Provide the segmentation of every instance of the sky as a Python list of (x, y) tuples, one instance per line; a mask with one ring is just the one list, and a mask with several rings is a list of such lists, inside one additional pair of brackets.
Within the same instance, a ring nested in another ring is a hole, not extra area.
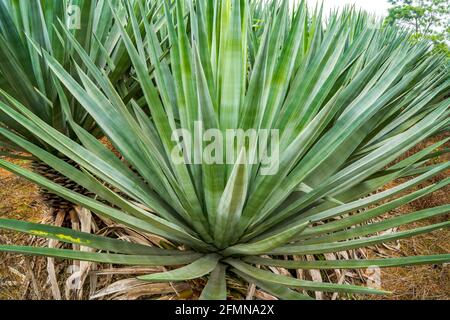
[(324, 2), (324, 6), (325, 12), (329, 11), (330, 9), (343, 7), (346, 5), (350, 5), (354, 4), (357, 8), (361, 8), (369, 12), (374, 13), (379, 16), (386, 16), (388, 13), (388, 9), (390, 6), (387, 0), (307, 0), (308, 4), (314, 6), (318, 3)]

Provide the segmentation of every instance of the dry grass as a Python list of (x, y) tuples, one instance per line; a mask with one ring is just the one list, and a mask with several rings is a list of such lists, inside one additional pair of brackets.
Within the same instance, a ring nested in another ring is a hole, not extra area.
[[(370, 297), (374, 299), (411, 300), (423, 300), (427, 299), (442, 300), (450, 300), (450, 268), (449, 264), (433, 265), (393, 268), (386, 268), (381, 271), (381, 279), (383, 289), (391, 291), (393, 295), (382, 297)], [(422, 255), (445, 254), (450, 253), (450, 229), (445, 229), (399, 241), (388, 246), (379, 246), (367, 250), (370, 258), (381, 257), (398, 257), (410, 255)], [(432, 194), (412, 202), (389, 213), (384, 217), (400, 215), (438, 206), (450, 204), (450, 185)], [(434, 223), (449, 221), (450, 214), (421, 221), (398, 228), (402, 230), (411, 229), (425, 226)], [(442, 139), (442, 136), (429, 140), (409, 151), (405, 156), (409, 156), (430, 145)], [(438, 182), (450, 176), (450, 169), (433, 178), (429, 183), (416, 186), (415, 191), (430, 184)], [(406, 179), (399, 179), (386, 187), (390, 188), (406, 181)], [(441, 162), (450, 161), (450, 157), (448, 153), (437, 161)], [(450, 147), (448, 142), (444, 147)]]
[[(21, 255), (0, 253), (0, 299), (44, 299), (49, 297), (48, 293), (30, 271), (30, 267), (37, 272), (34, 273), (39, 277), (45, 279), (44, 271), (45, 267), (45, 258), (34, 258), (19, 256)], [(0, 217), (5, 218), (23, 220), (34, 222), (41, 222), (48, 213), (48, 209), (42, 202), (39, 196), (38, 188), (33, 184), (0, 168)], [(37, 240), (25, 235), (0, 230), (0, 244), (4, 244), (27, 245)], [(10, 160), (15, 163), (27, 167), (29, 163), (23, 160)]]

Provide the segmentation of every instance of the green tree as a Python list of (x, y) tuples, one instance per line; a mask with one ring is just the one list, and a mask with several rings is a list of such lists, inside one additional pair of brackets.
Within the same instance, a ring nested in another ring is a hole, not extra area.
[(448, 0), (389, 0), (387, 1), (394, 6), (389, 10), (389, 14), (386, 20), (386, 24), (391, 25), (395, 24), (411, 30), (414, 34), (414, 39), (427, 39), (433, 42), (435, 51), (445, 53), (450, 59), (450, 50), (449, 46), (450, 42), (450, 6)]

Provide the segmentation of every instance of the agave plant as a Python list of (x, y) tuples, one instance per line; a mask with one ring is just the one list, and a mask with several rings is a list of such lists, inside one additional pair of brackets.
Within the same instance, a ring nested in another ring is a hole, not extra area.
[[(141, 29), (137, 18), (147, 9), (140, 4), (138, 12), (128, 3), (128, 26), (117, 25), (145, 100), (124, 100), (114, 85), (76, 38), (65, 28), (64, 33), (77, 55), (73, 62), (78, 76), (71, 75), (57, 59), (43, 51), (46, 62), (54, 75), (95, 121), (131, 168), (80, 125), (70, 122), (79, 143), (55, 129), (6, 92), (0, 110), (28, 131), (79, 165), (80, 169), (71, 166), (40, 146), (13, 132), (0, 128), (2, 136), (98, 196), (93, 199), (63, 187), (37, 174), (3, 160), (0, 166), (32, 181), (68, 200), (136, 231), (161, 237), (173, 244), (169, 249), (154, 247), (51, 226), (0, 219), (0, 227), (96, 249), (97, 252), (1, 245), (0, 251), (121, 265), (174, 266), (179, 268), (138, 277), (141, 281), (160, 282), (184, 281), (209, 276), (201, 295), (201, 299), (227, 299), (227, 278), (236, 277), (282, 299), (308, 299), (312, 297), (297, 290), (367, 294), (384, 294), (382, 290), (353, 285), (308, 281), (272, 272), (274, 266), (289, 269), (336, 269), (397, 266), (449, 262), (450, 255), (417, 256), (374, 260), (325, 260), (324, 254), (389, 242), (449, 227), (449, 221), (382, 235), (378, 232), (450, 212), (450, 206), (446, 205), (372, 222), (389, 211), (430, 194), (450, 183), (449, 178), (424, 186), (425, 181), (450, 168), (450, 163), (429, 163), (445, 151), (436, 151), (447, 142), (446, 138), (402, 160), (396, 160), (423, 140), (448, 130), (450, 100), (444, 98), (450, 87), (450, 74), (442, 57), (431, 55), (427, 44), (411, 44), (408, 34), (395, 29), (380, 29), (375, 19), (349, 9), (340, 14), (333, 12), (324, 24), (321, 10), (310, 11), (304, 2), (291, 8), (288, 1), (204, 0), (176, 0), (174, 10), (164, 1), (165, 24), (159, 28), (151, 21), (145, 20)], [(229, 130), (272, 130), (279, 139), (269, 140), (258, 134), (256, 140), (235, 141), (222, 153), (213, 152), (216, 161), (185, 161), (199, 151), (187, 147), (187, 132), (206, 132), (210, 128), (224, 134)], [(403, 176), (409, 179), (395, 187), (379, 191), (386, 184)], [(300, 259), (304, 255), (315, 255), (318, 261)], [(234, 155), (231, 163), (223, 160), (229, 152)], [(269, 155), (279, 159), (267, 166)], [(169, 43), (170, 54), (162, 55)], [(183, 131), (182, 141), (174, 136)], [(148, 60), (155, 68), (149, 73)]]
[[(97, 67), (105, 72), (110, 80), (118, 88), (132, 85), (127, 77), (130, 63), (126, 50), (120, 38), (118, 25), (126, 18), (122, 2), (113, 2), (119, 17), (115, 18), (107, 2), (102, 0), (78, 0), (74, 1), (64, 0), (35, 0), (27, 1), (1, 0), (0, 6), (0, 88), (19, 101), (43, 121), (72, 139), (78, 139), (68, 122), (73, 121), (96, 137), (101, 137), (103, 133), (94, 120), (70, 93), (59, 85), (42, 55), (42, 50), (50, 54), (72, 75), (76, 77), (77, 71), (74, 62), (78, 60), (73, 57), (75, 51), (65, 36), (62, 29), (65, 25), (95, 63)], [(0, 113), (0, 125), (14, 131), (35, 144), (58, 156), (63, 157), (52, 145), (42, 140), (31, 132), (23, 129), (21, 125), (5, 113)], [(40, 161), (35, 161), (31, 164), (35, 171), (44, 175), (50, 179), (80, 192), (84, 190)], [(5, 150), (1, 154), (17, 158), (17, 151), (24, 151), (18, 145), (2, 138), (0, 144)], [(50, 193), (43, 192), (44, 199), (54, 208), (67, 207), (68, 202)], [(151, 18), (157, 9), (157, 4), (144, 1), (149, 8), (148, 13)], [(137, 8), (136, 1), (131, 1)], [(68, 162), (74, 164), (71, 160), (66, 158)]]

